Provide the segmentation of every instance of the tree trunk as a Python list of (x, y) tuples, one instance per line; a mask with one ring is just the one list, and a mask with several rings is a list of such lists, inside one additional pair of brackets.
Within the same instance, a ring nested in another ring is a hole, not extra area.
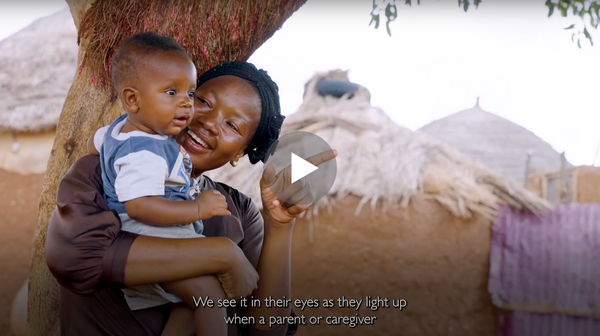
[(78, 61), (79, 67), (67, 96), (57, 127), (56, 137), (50, 157), (41, 195), (38, 220), (33, 247), (29, 282), (27, 332), (31, 336), (59, 335), (58, 302), (58, 286), (47, 266), (45, 256), (46, 234), (50, 216), (55, 208), (57, 187), (60, 181), (75, 160), (86, 154), (86, 140), (99, 127), (106, 125), (123, 112), (119, 101), (111, 99), (110, 80), (107, 75), (110, 57), (121, 40), (134, 32), (150, 30), (173, 37), (186, 48), (200, 73), (217, 64), (237, 60), (245, 60), (281, 26), (306, 0), (219, 1), (191, 0), (165, 1), (143, 0), (134, 2), (118, 0), (67, 0), (80, 36)]

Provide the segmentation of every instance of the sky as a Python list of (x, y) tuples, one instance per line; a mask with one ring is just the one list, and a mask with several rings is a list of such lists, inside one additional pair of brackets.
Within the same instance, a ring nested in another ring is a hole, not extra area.
[[(383, 23), (378, 30), (369, 25), (373, 0), (308, 0), (306, 4), (287, 21), (279, 31), (256, 51), (249, 61), (266, 70), (279, 85), (283, 114), (290, 115), (301, 105), (304, 85), (315, 73), (335, 69), (349, 70), (350, 80), (368, 88), (372, 95), (371, 104), (382, 108), (396, 123), (414, 130), (435, 120), (474, 106), (478, 96), (482, 108), (525, 127), (549, 143), (559, 152), (565, 151), (567, 160), (576, 165), (600, 165), (600, 155), (596, 156), (600, 141), (600, 32), (592, 32), (597, 42), (593, 47), (584, 39), (580, 50), (571, 40), (571, 32), (563, 29), (572, 23), (579, 24), (580, 20), (575, 17), (548, 16), (545, 0), (484, 0), (477, 9), (471, 7), (466, 14), (455, 0), (421, 0), (421, 5), (409, 7), (398, 0), (398, 18), (391, 24), (392, 36), (387, 35)], [(0, 0), (0, 40), (11, 35), (40, 17), (51, 14), (66, 6), (65, 1)]]

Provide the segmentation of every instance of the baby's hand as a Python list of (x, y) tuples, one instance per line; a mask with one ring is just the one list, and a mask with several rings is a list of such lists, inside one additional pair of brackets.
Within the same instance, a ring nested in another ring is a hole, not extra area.
[(207, 219), (216, 216), (229, 216), (232, 214), (228, 210), (228, 206), (225, 198), (219, 191), (215, 190), (210, 190), (203, 192), (194, 200), (198, 207), (198, 214), (201, 219)]

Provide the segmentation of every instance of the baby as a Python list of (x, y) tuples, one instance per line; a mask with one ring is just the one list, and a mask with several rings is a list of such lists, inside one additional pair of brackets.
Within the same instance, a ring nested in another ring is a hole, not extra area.
[[(192, 168), (190, 156), (173, 138), (188, 126), (193, 115), (193, 100), (197, 76), (195, 67), (182, 47), (170, 38), (147, 32), (133, 35), (123, 41), (117, 50), (111, 64), (112, 80), (126, 113), (119, 117), (110, 125), (99, 129), (88, 141), (88, 152), (100, 155), (105, 198), (110, 209), (115, 210), (119, 214), (122, 224), (122, 230), (144, 235), (168, 238), (202, 238), (202, 220), (215, 216), (230, 216), (224, 196), (216, 190), (205, 191), (193, 200), (188, 193), (192, 182), (191, 175)], [(188, 306), (175, 305), (162, 335), (227, 335), (225, 308), (204, 308), (195, 304), (199, 299), (207, 296), (215, 301), (226, 298), (220, 283), (214, 275), (181, 281), (128, 288), (124, 289), (125, 298), (132, 311), (170, 303), (183, 303)]]

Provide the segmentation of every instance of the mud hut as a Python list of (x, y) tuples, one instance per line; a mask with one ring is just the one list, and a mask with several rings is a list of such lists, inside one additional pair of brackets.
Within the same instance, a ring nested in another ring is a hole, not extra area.
[[(299, 130), (312, 132), (320, 136), (339, 152), (337, 160), (338, 176), (328, 196), (318, 201), (295, 226), (292, 254), (292, 294), (294, 298), (311, 299), (334, 299), (335, 308), (308, 308), (300, 313), (307, 316), (305, 325), (300, 328), (299, 335), (389, 335), (400, 333), (404, 335), (495, 335), (494, 309), (487, 289), (491, 226), (499, 209), (507, 205), (515, 209), (540, 213), (549, 208), (549, 204), (451, 147), (421, 132), (414, 132), (395, 123), (382, 110), (371, 105), (368, 89), (358, 85), (340, 97), (317, 88), (326, 80), (350, 82), (345, 71), (335, 70), (325, 73), (318, 73), (306, 84), (304, 100), (298, 111), (287, 117), (282, 134)], [(260, 208), (259, 183), (262, 166), (251, 166), (247, 160), (240, 160), (237, 167), (225, 167), (210, 173), (211, 177), (229, 184), (252, 197)], [(376, 316), (373, 325), (335, 325), (339, 316), (355, 317)], [(388, 298), (389, 308), (365, 308), (367, 298)], [(363, 300), (360, 309), (339, 307), (342, 298)], [(308, 316), (324, 316), (319, 325), (310, 325)], [(403, 298), (408, 305), (401, 310), (393, 307), (393, 301), (398, 305)]]
[(577, 203), (581, 204), (600, 203), (600, 192), (598, 191), (600, 186), (600, 168), (593, 166), (579, 166), (563, 170), (558, 170), (536, 174), (529, 179), (528, 189), (535, 193), (535, 194), (553, 204), (566, 203)]
[(527, 129), (513, 122), (485, 110), (481, 107), (478, 98), (475, 106), (427, 124), (419, 130), (459, 150), (484, 165), (503, 175), (513, 181), (524, 181), (527, 174), (533, 174), (560, 168), (560, 154), (549, 144)]
[(70, 11), (66, 8), (56, 13), (37, 20), (22, 30), (0, 42), (0, 116), (0, 168), (5, 170), (22, 174), (40, 174), (45, 172), (55, 136), (55, 131), (61, 111), (75, 73), (78, 49), (77, 44), (77, 33)]

